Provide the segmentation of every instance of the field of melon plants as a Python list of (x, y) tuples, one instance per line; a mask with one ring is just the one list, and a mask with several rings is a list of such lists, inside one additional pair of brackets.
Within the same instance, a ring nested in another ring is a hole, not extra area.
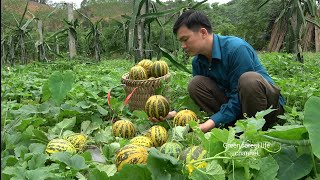
[[(197, 126), (197, 122), (191, 121), (187, 126), (174, 126), (172, 120), (155, 123), (149, 121), (147, 113), (139, 110), (129, 111), (127, 95), (121, 82), (121, 77), (135, 64), (131, 61), (119, 59), (113, 60), (104, 60), (97, 64), (80, 58), (71, 61), (62, 59), (46, 63), (33, 63), (11, 67), (2, 66), (1, 74), (1, 179), (89, 179), (119, 179), (142, 180), (157, 179), (161, 180), (192, 179), (198, 180), (208, 179), (265, 180), (281, 179), (285, 180), (304, 179), (312, 180), (320, 177), (320, 53), (304, 53), (304, 63), (294, 61), (293, 55), (280, 53), (260, 53), (260, 59), (278, 86), (286, 101), (285, 112), (277, 125), (267, 131), (260, 130), (265, 122), (263, 116), (272, 110), (259, 112), (253, 117), (238, 121), (235, 126), (228, 129), (216, 129), (204, 134)], [(209, 117), (200, 111), (188, 95), (187, 85), (191, 75), (178, 69), (165, 59), (169, 66), (170, 80), (156, 91), (168, 97), (171, 110), (193, 110), (201, 123)], [(156, 126), (163, 128), (155, 131), (155, 140), (166, 132), (168, 136), (164, 143), (170, 143), (165, 147), (140, 139), (145, 146), (132, 145), (133, 141), (129, 138), (115, 137), (111, 126), (122, 119), (132, 122), (135, 129), (134, 137), (147, 135), (150, 128)], [(54, 139), (59, 139), (49, 147), (48, 143)]]

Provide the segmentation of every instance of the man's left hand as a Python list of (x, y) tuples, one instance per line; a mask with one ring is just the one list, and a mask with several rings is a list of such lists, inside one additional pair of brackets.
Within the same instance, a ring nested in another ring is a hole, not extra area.
[(199, 127), (201, 130), (202, 131), (205, 133), (209, 131), (215, 127), (215, 124), (213, 120), (211, 119), (210, 119), (205, 122), (201, 124), (199, 124)]

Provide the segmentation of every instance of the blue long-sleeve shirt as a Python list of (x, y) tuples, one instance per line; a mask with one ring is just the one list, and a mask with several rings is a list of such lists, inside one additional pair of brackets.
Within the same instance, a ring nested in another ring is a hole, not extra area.
[[(239, 77), (244, 73), (249, 71), (253, 71), (258, 73), (262, 75), (270, 84), (274, 84), (274, 82), (260, 62), (256, 53), (252, 46), (245, 41), (240, 38), (235, 37), (231, 36), (222, 36), (214, 34), (214, 37), (212, 51), (212, 60), (210, 64), (206, 57), (202, 55), (198, 55), (193, 58), (192, 64), (193, 76), (200, 75), (208, 77), (216, 81), (219, 88), (221, 88), (229, 99), (227, 103), (222, 105), (219, 111), (214, 114), (210, 117), (215, 123), (218, 128), (221, 124), (225, 124), (235, 120), (237, 116), (241, 113), (241, 106), (237, 90)], [(280, 95), (280, 104), (284, 106), (284, 99)]]

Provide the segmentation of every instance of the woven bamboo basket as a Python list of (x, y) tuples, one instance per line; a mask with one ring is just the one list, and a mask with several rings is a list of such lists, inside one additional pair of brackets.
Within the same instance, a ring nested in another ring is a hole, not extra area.
[[(130, 111), (137, 110), (144, 110), (145, 108), (145, 104), (149, 97), (156, 94), (156, 90), (161, 86), (161, 83), (167, 83), (169, 80), (170, 75), (169, 73), (163, 76), (157, 78), (144, 80), (130, 80), (129, 77), (129, 73), (127, 73), (122, 76), (121, 83), (125, 84), (124, 88), (127, 95), (128, 95), (132, 92), (135, 87), (138, 87), (134, 93), (133, 94), (129, 102), (129, 107)], [(170, 89), (166, 89), (167, 93)]]

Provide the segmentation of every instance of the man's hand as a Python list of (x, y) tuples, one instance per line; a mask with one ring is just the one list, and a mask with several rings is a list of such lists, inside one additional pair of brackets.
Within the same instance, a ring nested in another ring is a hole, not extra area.
[(201, 124), (199, 124), (199, 127), (201, 130), (202, 131), (205, 133), (209, 131), (215, 127), (215, 124), (213, 120), (211, 119), (210, 119), (205, 122)]
[(149, 117), (149, 120), (153, 122), (160, 122), (165, 120), (166, 119), (171, 119), (175, 117), (177, 113), (176, 111), (171, 111), (171, 113), (170, 111), (166, 117), (161, 117), (161, 115), (159, 119), (158, 119), (154, 117)]

